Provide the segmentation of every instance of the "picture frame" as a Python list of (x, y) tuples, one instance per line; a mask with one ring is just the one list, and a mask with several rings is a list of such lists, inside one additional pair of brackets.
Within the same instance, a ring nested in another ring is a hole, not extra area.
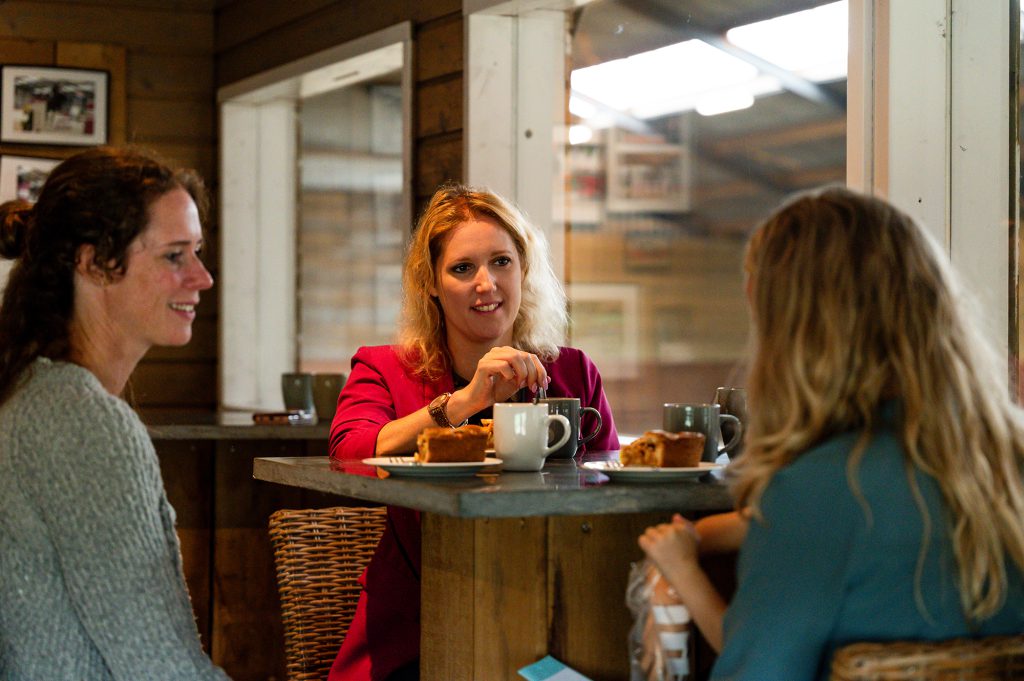
[(60, 161), (55, 159), (8, 155), (2, 155), (0, 159), (0, 202), (18, 199), (24, 200), (34, 203), (49, 173)]
[(109, 71), (74, 68), (15, 65), (3, 65), (0, 69), (0, 138), (1, 142), (83, 146), (107, 144), (108, 139), (109, 97)]
[(603, 376), (608, 379), (635, 378), (639, 375), (640, 343), (639, 302), (639, 286), (631, 284), (576, 283), (567, 286), (567, 293), (570, 303), (572, 345), (586, 352), (599, 368)]

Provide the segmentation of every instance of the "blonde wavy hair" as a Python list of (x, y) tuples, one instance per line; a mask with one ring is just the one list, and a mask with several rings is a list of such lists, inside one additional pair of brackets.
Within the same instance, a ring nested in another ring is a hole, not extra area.
[(487, 189), (450, 183), (441, 186), (434, 194), (419, 220), (408, 247), (403, 273), (403, 300), (399, 342), (403, 358), (416, 375), (435, 380), (451, 368), (451, 359), (446, 340), (443, 311), (437, 299), (428, 293), (437, 281), (436, 265), (451, 233), (465, 221), (488, 218), (497, 222), (511, 237), (519, 254), (522, 267), (521, 306), (513, 326), (513, 343), (515, 347), (535, 354), (545, 361), (556, 360), (566, 335), (568, 318), (565, 292), (551, 266), (547, 238), (511, 203)]
[(861, 432), (847, 467), (848, 481), (863, 503), (855, 475), (876, 422), (880, 402), (894, 397), (903, 403), (902, 439), (907, 477), (926, 526), (917, 568), (921, 575), (931, 521), (912, 473), (915, 469), (935, 478), (945, 501), (958, 568), (962, 610), (972, 621), (994, 615), (1006, 598), (1006, 557), (1024, 569), (1024, 419), (1010, 399), (997, 394), (1005, 379), (991, 349), (960, 301), (964, 296), (945, 257), (924, 230), (908, 216), (887, 203), (837, 186), (799, 195), (781, 207), (752, 236), (745, 255), (752, 314), (754, 353), (748, 385), (752, 407), (746, 449), (733, 468), (736, 503), (757, 513), (760, 500), (773, 475), (813, 445), (837, 432)]

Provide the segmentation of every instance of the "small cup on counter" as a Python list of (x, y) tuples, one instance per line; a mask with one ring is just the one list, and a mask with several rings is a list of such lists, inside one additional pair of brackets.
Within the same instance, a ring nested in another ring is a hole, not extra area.
[(313, 401), (320, 421), (331, 421), (335, 414), (340, 392), (346, 381), (346, 375), (342, 373), (314, 373), (313, 378)]
[[(720, 413), (720, 405), (714, 404), (664, 403), (663, 408), (663, 430), (670, 432), (679, 432), (683, 431), (698, 432), (705, 435), (705, 447), (701, 460), (707, 462), (715, 462), (719, 454), (730, 452), (737, 446), (742, 435), (742, 425), (736, 416)], [(727, 422), (735, 428), (728, 443), (722, 444), (722, 434), (721, 425)]]
[(315, 409), (313, 387), (313, 374), (305, 372), (291, 372), (282, 374), (281, 382), (283, 403), (286, 410), (314, 413)]

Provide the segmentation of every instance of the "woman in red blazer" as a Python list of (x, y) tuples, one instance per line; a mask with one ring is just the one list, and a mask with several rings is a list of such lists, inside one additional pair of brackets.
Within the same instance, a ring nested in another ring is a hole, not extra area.
[[(361, 348), (352, 359), (352, 369), (331, 428), (330, 456), (337, 459), (352, 460), (413, 452), (417, 435), (427, 426), (457, 426), (489, 417), (496, 402), (531, 400), (541, 387), (551, 396), (574, 396), (600, 412), (604, 427), (590, 445), (596, 450), (618, 449), (618, 436), (597, 368), (581, 350), (562, 347), (568, 322), (565, 293), (550, 265), (546, 239), (514, 206), (491, 192), (458, 185), (445, 185), (436, 192), (420, 219), (409, 247), (403, 274), (403, 307), (400, 336), (396, 345)], [(420, 525), (417, 511), (389, 506), (386, 530), (362, 579), (363, 589), (357, 612), (332, 669), (328, 681), (395, 681), (418, 678), (419, 633)], [(580, 432), (592, 432), (596, 425), (586, 413)]]

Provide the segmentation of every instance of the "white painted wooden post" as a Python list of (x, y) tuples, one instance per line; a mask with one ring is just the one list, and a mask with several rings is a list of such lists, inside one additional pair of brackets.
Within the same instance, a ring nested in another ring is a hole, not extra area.
[(950, 251), (952, 260), (976, 298), (986, 330), (1007, 358), (1011, 324), (1016, 324), (1016, 319), (1009, 320), (1012, 271), (1008, 245), (1011, 232), (1010, 212), (1016, 201), (1016, 162), (1011, 169), (1010, 116), (1017, 113), (1010, 110), (1010, 2), (1001, 1), (952, 0), (952, 16), (950, 226)]
[[(848, 172), (851, 186), (879, 193), (921, 221), (944, 248), (963, 279), (989, 337), (1006, 358), (1010, 336), (1010, 290), (1013, 274), (1008, 246), (1010, 217), (1014, 212), (1016, 172), (1011, 168), (1009, 60), (1010, 4), (996, 0), (980, 3), (969, 0), (851, 0), (850, 135), (848, 139)], [(878, 141), (888, 142), (881, 150)]]
[(564, 280), (565, 248), (564, 224), (554, 222), (555, 215), (563, 215), (564, 189), (560, 181), (560, 156), (564, 154), (566, 94), (565, 54), (568, 39), (565, 14), (559, 10), (532, 10), (517, 16), (483, 13), (468, 14), (466, 18), (467, 62), (464, 171), (469, 184), (486, 186), (515, 202), (546, 235), (551, 246), (552, 263), (558, 276)]
[(222, 140), (221, 271), (227, 273), (220, 294), (220, 355), (222, 366), (221, 405), (232, 408), (264, 409), (281, 407), (280, 373), (295, 370), (296, 354), (295, 250), (296, 246), (296, 146), (294, 101), (277, 100), (260, 104), (225, 104), (222, 108)]

